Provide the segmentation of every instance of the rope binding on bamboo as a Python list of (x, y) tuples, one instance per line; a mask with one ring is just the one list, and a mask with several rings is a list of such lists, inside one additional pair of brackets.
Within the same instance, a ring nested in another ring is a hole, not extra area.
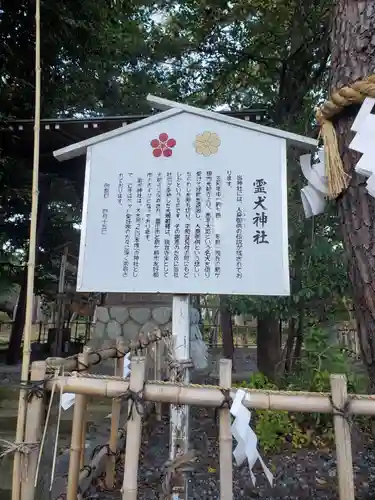
[[(102, 355), (110, 350), (114, 350), (114, 354), (109, 357), (117, 359), (124, 357), (129, 353), (137, 354), (137, 352), (142, 351), (150, 345), (163, 339), (169, 338), (172, 334), (170, 330), (166, 329), (162, 330), (156, 329), (153, 331), (146, 334), (140, 334), (137, 339), (132, 340), (125, 346), (124, 350), (119, 351), (115, 345), (93, 351), (89, 354), (91, 359), (94, 355), (98, 358), (93, 361), (91, 360), (87, 366), (78, 360), (78, 354), (65, 358), (48, 358), (46, 361), (48, 371), (54, 370), (56, 367), (65, 366), (69, 363), (73, 362), (76, 366), (74, 368), (74, 372), (85, 372), (89, 367), (97, 365), (101, 363), (103, 359)], [(104, 359), (108, 359), (108, 355), (107, 357)]]
[(228, 389), (220, 388), (220, 390), (223, 395), (223, 400), (221, 404), (219, 406), (215, 408), (214, 417), (215, 424), (218, 420), (218, 418), (220, 410), (225, 409), (230, 409), (232, 405), (233, 401), (231, 395), (231, 389)]
[(22, 381), (18, 384), (12, 384), (12, 387), (15, 387), (25, 391), (25, 399), (29, 404), (34, 397), (40, 399), (44, 397), (47, 392), (44, 386), (46, 381), (45, 379), (38, 381)]
[(188, 473), (193, 471), (195, 466), (197, 462), (198, 457), (195, 450), (191, 449), (187, 451), (187, 452), (177, 456), (174, 460), (169, 460), (164, 464), (165, 472), (161, 487), (162, 489), (162, 496), (163, 500), (168, 500), (172, 492), (172, 489), (175, 483), (183, 474)]
[(141, 418), (144, 414), (144, 399), (143, 401), (144, 386), (142, 389), (136, 392), (128, 388), (126, 392), (120, 398), (125, 401), (130, 402), (130, 404), (128, 412), (127, 421), (133, 418), (133, 408), (138, 414)]
[(8, 455), (12, 453), (19, 452), (20, 454), (27, 455), (32, 452), (39, 448), (39, 442), (23, 442), (19, 443), (13, 442), (3, 439), (0, 440), (0, 446), (4, 449), (0, 454), (0, 459), (1, 459)]
[(347, 399), (344, 404), (342, 408), (337, 407), (334, 403), (332, 397), (331, 393), (329, 397), (329, 398), (333, 411), (333, 416), (339, 416), (341, 417), (350, 423), (351, 423), (352, 419), (352, 417), (350, 413), (350, 399)]
[(175, 341), (173, 337), (165, 338), (165, 346), (167, 350), (167, 361), (170, 372), (170, 379), (174, 382), (182, 382), (186, 369), (194, 368), (194, 364), (192, 359), (181, 359), (177, 360), (174, 355), (174, 347)]
[(320, 128), (320, 135), (324, 144), (325, 160), (325, 167), (328, 184), (329, 198), (335, 199), (348, 187), (351, 177), (345, 172), (338, 146), (337, 136), (332, 119), (345, 109), (353, 104), (361, 104), (366, 97), (375, 97), (375, 74), (343, 87), (333, 92), (330, 97), (316, 112), (316, 118)]

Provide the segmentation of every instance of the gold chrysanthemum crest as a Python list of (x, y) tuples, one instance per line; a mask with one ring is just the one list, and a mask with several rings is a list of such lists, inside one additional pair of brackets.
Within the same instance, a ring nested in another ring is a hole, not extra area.
[(206, 131), (201, 134), (198, 134), (194, 143), (196, 153), (202, 155), (206, 157), (217, 153), (220, 145), (221, 141), (217, 133)]

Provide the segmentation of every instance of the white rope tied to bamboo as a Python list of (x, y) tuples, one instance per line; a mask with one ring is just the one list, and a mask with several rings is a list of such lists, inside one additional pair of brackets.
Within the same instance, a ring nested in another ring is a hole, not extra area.
[(27, 455), (32, 452), (39, 448), (39, 442), (23, 442), (19, 443), (15, 442), (11, 442), (4, 439), (0, 439), (0, 445), (4, 450), (0, 453), (0, 459), (2, 459), (11, 453), (18, 452), (24, 455)]
[(20, 442), (22, 443), (12, 442), (4, 439), (0, 439), (0, 444), (3, 449), (2, 453), (0, 455), (0, 460), (13, 453), (18, 453), (21, 458), (22, 456), (22, 462), (20, 460), (20, 467), (22, 463), (22, 467), (20, 470), (21, 478), (27, 479), (28, 467), (28, 458), (31, 453), (39, 449), (40, 442)]

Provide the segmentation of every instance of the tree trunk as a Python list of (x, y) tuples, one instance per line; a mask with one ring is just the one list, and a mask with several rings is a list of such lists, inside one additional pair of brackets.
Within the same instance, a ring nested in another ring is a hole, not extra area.
[(22, 340), (23, 329), (25, 321), (25, 309), (27, 289), (27, 267), (26, 265), (22, 273), (22, 279), (17, 307), (15, 317), (12, 326), (8, 350), (6, 359), (6, 363), (9, 365), (17, 364), (20, 359), (20, 351)]
[(258, 317), (257, 322), (257, 360), (258, 370), (266, 376), (269, 380), (274, 381), (277, 379), (280, 370), (281, 354), (279, 319), (269, 316), (265, 317)]
[[(22, 341), (26, 310), (27, 288), (27, 267), (26, 265), (23, 274), (19, 298), (17, 306), (15, 318), (12, 327), (6, 361), (7, 365), (13, 365), (18, 363), (20, 359)], [(37, 224), (36, 245), (36, 260), (38, 255), (38, 250), (47, 220), (48, 210), (48, 197), (50, 190), (50, 183), (46, 184), (41, 183), (44, 188), (41, 188), (40, 193)]]
[(209, 319), (210, 323), (209, 324), (210, 328), (209, 335), (209, 347), (213, 347), (217, 345), (218, 341), (218, 325), (220, 321), (220, 311), (218, 308), (213, 315)]
[(298, 321), (298, 325), (296, 337), (296, 341), (294, 353), (292, 359), (292, 367), (300, 366), (300, 362), (301, 358), (303, 341), (304, 323), (305, 314), (303, 301), (300, 301), (299, 308)]
[(190, 301), (192, 307), (200, 311), (201, 310), (200, 301), (200, 295), (191, 295), (191, 297)]
[(296, 332), (296, 320), (293, 316), (289, 321), (289, 327), (288, 336), (285, 347), (285, 372), (288, 373), (291, 371), (292, 363), (293, 350), (297, 333)]
[(204, 324), (202, 314), (201, 300), (201, 296), (199, 295), (195, 295), (191, 296), (191, 306), (197, 310), (199, 314), (199, 326), (202, 332), (202, 336), (204, 333)]
[(231, 359), (232, 363), (233, 371), (234, 369), (234, 347), (233, 336), (232, 317), (231, 312), (229, 308), (228, 300), (227, 296), (220, 295), (220, 323), (222, 332), (223, 342), (223, 354), (224, 358)]
[[(336, 122), (340, 151), (346, 171), (352, 176), (349, 188), (338, 198), (338, 208), (341, 219), (344, 243), (348, 258), (349, 274), (353, 289), (353, 300), (362, 356), (370, 378), (370, 390), (375, 391), (375, 218), (375, 199), (368, 195), (365, 188), (365, 179), (355, 173), (354, 168), (361, 155), (347, 148), (354, 134), (350, 130), (357, 108), (353, 106), (339, 116)], [(333, 17), (332, 42), (332, 66), (331, 85), (332, 89), (348, 84), (375, 72), (375, 39), (374, 35), (375, 17), (375, 2), (371, 0), (337, 0)]]

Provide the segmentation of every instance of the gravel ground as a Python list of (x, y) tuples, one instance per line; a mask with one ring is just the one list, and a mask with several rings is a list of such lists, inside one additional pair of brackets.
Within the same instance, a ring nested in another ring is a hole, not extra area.
[[(240, 467), (233, 464), (233, 499), (297, 500), (302, 499), (338, 500), (335, 454), (330, 451), (302, 450), (295, 452), (288, 450), (283, 454), (263, 457), (275, 475), (275, 485), (271, 489), (259, 467), (255, 467), (257, 482), (256, 487), (252, 486), (248, 468), (246, 464)], [(218, 428), (214, 421), (214, 410), (193, 408), (191, 412), (191, 446), (202, 452), (202, 459), (197, 465), (189, 480), (189, 499), (215, 500), (219, 498), (220, 486), (218, 452)], [(144, 429), (143, 435), (138, 484), (139, 485), (138, 500), (155, 500), (161, 498), (161, 479), (163, 475), (163, 467), (168, 457), (168, 439), (169, 433), (168, 418), (165, 414), (161, 422), (154, 422)], [(372, 444), (366, 446), (361, 437), (356, 434), (353, 450), (356, 493), (356, 500), (375, 500), (375, 450)], [(119, 491), (122, 485), (123, 463), (119, 460), (117, 472), (117, 492), (108, 492), (98, 484), (89, 492), (87, 498), (105, 500), (117, 500), (121, 498)]]

